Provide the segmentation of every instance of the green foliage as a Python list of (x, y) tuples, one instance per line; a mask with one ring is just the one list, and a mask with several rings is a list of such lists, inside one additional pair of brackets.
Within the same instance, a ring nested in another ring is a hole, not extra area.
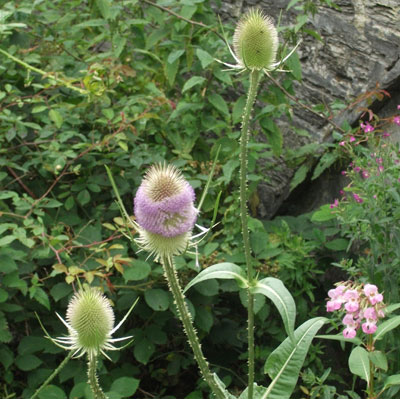
[[(60, 349), (47, 343), (33, 313), (37, 313), (52, 336), (62, 336), (64, 327), (54, 316), (55, 311), (64, 316), (67, 303), (79, 280), (102, 287), (112, 299), (117, 320), (137, 298), (141, 299), (119, 335), (134, 335), (134, 343), (123, 352), (111, 355), (114, 362), (100, 362), (100, 383), (112, 397), (130, 397), (139, 388), (164, 397), (202, 391), (191, 378), (187, 385), (185, 375), (196, 370), (185, 339), (176, 326), (174, 306), (164, 281), (161, 267), (136, 251), (124, 237), (134, 234), (125, 217), (121, 217), (104, 164), (112, 173), (129, 217), (132, 213), (132, 196), (146, 168), (152, 163), (168, 160), (180, 167), (198, 193), (207, 181), (211, 163), (221, 146), (214, 177), (203, 205), (200, 223), (208, 227), (213, 218), (216, 198), (221, 198), (216, 218), (221, 224), (214, 229), (208, 242), (200, 248), (200, 263), (205, 272), (214, 263), (236, 263), (240, 269), (244, 262), (241, 250), (237, 200), (239, 155), (238, 138), (244, 99), (238, 91), (240, 77), (223, 72), (213, 57), (229, 60), (230, 56), (218, 32), (218, 22), (207, 1), (186, 1), (168, 5), (181, 19), (159, 7), (133, 0), (120, 3), (107, 0), (35, 3), (24, 0), (4, 3), (0, 11), (1, 64), (0, 69), (0, 117), (3, 133), (0, 137), (0, 341), (1, 389), (19, 398), (29, 398), (66, 356)], [(235, 375), (247, 368), (244, 359), (238, 362), (233, 351), (245, 349), (244, 296), (232, 300), (231, 292), (239, 290), (233, 281), (209, 281), (195, 286), (188, 294), (188, 302), (201, 337), (210, 342), (210, 361), (224, 369), (222, 374), (235, 388), (242, 385)], [(256, 267), (263, 278), (277, 265), (285, 284), (293, 287), (295, 299), (302, 303), (300, 319), (306, 318), (315, 277), (319, 272), (311, 255), (304, 262), (304, 274), (299, 272), (300, 260), (316, 248), (283, 228), (276, 232), (277, 242), (267, 245), (263, 239), (268, 234), (262, 226), (253, 225), (251, 233), (255, 243)], [(249, 145), (249, 187), (251, 204), (257, 203), (256, 188), (261, 178), (256, 164), (262, 157), (267, 168), (273, 156), (284, 154), (282, 134), (273, 119), (291, 115), (290, 104), (283, 90), (267, 81), (261, 99), (269, 104), (254, 112), (261, 128), (256, 141)], [(88, 397), (84, 361), (77, 359), (70, 362), (40, 397)], [(272, 349), (262, 338), (268, 333), (276, 342), (283, 337), (283, 329), (267, 302), (259, 296), (256, 305), (256, 316), (260, 322), (258, 356), (260, 363)], [(189, 254), (177, 263), (182, 280), (186, 282), (197, 273), (195, 257)], [(302, 78), (298, 58), (293, 57), (287, 65), (292, 71), (283, 77), (283, 87), (293, 92), (293, 81)], [(307, 6), (301, 10), (296, 26), (282, 27), (282, 34), (293, 37), (306, 29)], [(301, 152), (302, 160), (315, 150), (315, 146)], [(229, 354), (220, 360), (221, 350)]]

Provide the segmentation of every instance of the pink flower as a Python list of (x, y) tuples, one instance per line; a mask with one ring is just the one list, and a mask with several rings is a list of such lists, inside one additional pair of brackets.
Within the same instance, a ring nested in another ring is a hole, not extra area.
[(343, 330), (343, 334), (345, 338), (354, 338), (356, 335), (356, 330), (354, 328), (348, 327)]
[(339, 203), (338, 199), (336, 199), (335, 198), (334, 203), (330, 204), (330, 209), (332, 209), (338, 207)]
[(353, 136), (351, 136), (349, 140), (351, 142), (357, 141), (355, 140), (357, 139)]
[(340, 146), (344, 146), (345, 145), (345, 141), (343, 141), (339, 142), (339, 144)]
[(366, 179), (370, 177), (369, 172), (367, 170), (363, 170), (361, 174), (364, 179)]
[(351, 312), (349, 313), (355, 312), (359, 310), (359, 295), (357, 291), (358, 290), (348, 290), (344, 293), (344, 297), (346, 300), (345, 307), (346, 311)]
[(382, 136), (385, 137), (389, 137), (390, 135), (390, 133), (384, 132)]
[(398, 110), (400, 110), (400, 104), (398, 104), (397, 107)]
[(370, 125), (368, 121), (364, 124), (365, 123), (361, 123), (361, 127), (364, 131), (366, 133), (374, 131), (374, 127), (371, 125)]
[(358, 195), (355, 193), (352, 194), (354, 199), (357, 203), (363, 203), (363, 199)]
[(362, 324), (362, 329), (365, 334), (371, 334), (375, 333), (377, 329), (376, 322), (372, 322), (368, 321)]
[(356, 173), (360, 172), (361, 168), (357, 166), (357, 167), (354, 168), (355, 172), (358, 172)]
[(357, 324), (355, 320), (354, 319), (353, 314), (347, 313), (344, 317), (342, 321), (344, 325), (349, 326), (357, 327)]
[(396, 124), (400, 126), (400, 116), (397, 116), (393, 118), (393, 122)]
[(344, 176), (348, 175), (347, 174), (347, 172), (343, 170), (342, 172), (341, 170), (341, 174)]
[(372, 305), (374, 305), (383, 301), (383, 295), (379, 293), (377, 288), (376, 285), (370, 284), (366, 284), (364, 287), (364, 294), (368, 297), (369, 301)]
[(376, 321), (377, 319), (377, 315), (375, 309), (373, 307), (369, 307), (365, 309), (364, 308), (363, 314), (364, 318), (372, 321)]
[(342, 303), (338, 301), (332, 300), (333, 301), (328, 301), (326, 305), (326, 311), (328, 312), (332, 312), (340, 309), (342, 304)]

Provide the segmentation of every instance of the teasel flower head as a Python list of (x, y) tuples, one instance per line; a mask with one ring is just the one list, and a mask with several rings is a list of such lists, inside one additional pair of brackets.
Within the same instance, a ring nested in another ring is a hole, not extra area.
[(48, 336), (53, 342), (64, 349), (73, 351), (76, 358), (86, 354), (91, 358), (97, 357), (100, 353), (109, 359), (105, 352), (108, 350), (117, 350), (121, 349), (114, 346), (114, 342), (121, 341), (132, 338), (132, 336), (120, 338), (112, 338), (113, 333), (118, 330), (133, 308), (135, 304), (134, 303), (120, 323), (114, 328), (115, 317), (109, 300), (97, 289), (92, 287), (85, 288), (87, 289), (82, 289), (73, 296), (69, 302), (67, 310), (66, 321), (58, 314), (57, 315), (67, 328), (69, 335), (53, 339)]
[(191, 237), (191, 233), (197, 219), (198, 211), (194, 206), (195, 194), (193, 189), (175, 166), (164, 164), (153, 165), (146, 174), (134, 198), (134, 211), (139, 234), (137, 241), (140, 247), (154, 256), (156, 260), (180, 254), (187, 250)]
[(217, 59), (215, 60), (234, 70), (241, 72), (247, 70), (253, 71), (256, 70), (261, 70), (268, 74), (268, 72), (276, 70), (285, 72), (278, 68), (293, 54), (300, 42), (295, 47), (284, 59), (276, 62), (276, 57), (279, 44), (277, 31), (271, 18), (263, 13), (259, 8), (252, 8), (245, 13), (239, 21), (235, 30), (233, 40), (233, 51), (227, 43), (230, 52), (237, 64), (226, 63)]

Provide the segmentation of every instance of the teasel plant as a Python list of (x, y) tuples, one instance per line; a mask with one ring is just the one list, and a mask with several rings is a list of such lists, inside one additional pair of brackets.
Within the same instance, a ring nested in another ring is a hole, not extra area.
[[(110, 360), (111, 360), (105, 351), (115, 351), (123, 349), (132, 342), (132, 336), (128, 336), (120, 338), (113, 338), (112, 335), (118, 330), (128, 317), (138, 301), (136, 300), (120, 322), (114, 327), (115, 317), (109, 300), (98, 288), (86, 285), (73, 295), (69, 302), (66, 313), (66, 319), (62, 318), (57, 312), (57, 316), (67, 329), (68, 335), (52, 338), (38, 318), (40, 324), (45, 333), (46, 338), (59, 347), (69, 352), (66, 358), (37, 390), (30, 399), (35, 399), (40, 393), (62, 369), (71, 358), (77, 358), (87, 355), (88, 363), (88, 383), (95, 399), (108, 399), (100, 386), (97, 375), (97, 364), (100, 354)], [(115, 342), (130, 340), (127, 344), (121, 347), (114, 346)]]

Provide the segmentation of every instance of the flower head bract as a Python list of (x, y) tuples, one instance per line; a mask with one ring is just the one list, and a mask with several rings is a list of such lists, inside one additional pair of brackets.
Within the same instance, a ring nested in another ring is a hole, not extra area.
[(261, 70), (268, 75), (269, 72), (276, 70), (283, 72), (279, 67), (291, 56), (298, 46), (300, 42), (292, 49), (288, 55), (276, 63), (276, 56), (279, 44), (277, 31), (271, 18), (266, 15), (258, 8), (252, 8), (243, 15), (236, 27), (233, 39), (233, 50), (226, 41), (229, 50), (237, 64), (232, 64), (221, 61), (217, 59), (216, 60), (229, 68), (241, 72), (248, 70), (252, 71), (257, 70)]
[(129, 315), (136, 303), (135, 302), (118, 325), (114, 327), (114, 314), (110, 302), (99, 290), (91, 287), (76, 292), (69, 302), (67, 310), (66, 321), (57, 313), (56, 313), (68, 330), (68, 335), (55, 338), (51, 338), (45, 330), (47, 338), (60, 347), (66, 350), (73, 351), (73, 356), (78, 358), (87, 353), (89, 358), (97, 357), (99, 353), (110, 359), (105, 352), (109, 350), (118, 350), (123, 349), (113, 346), (115, 342), (126, 340), (133, 337), (112, 338), (113, 333), (117, 331)]

